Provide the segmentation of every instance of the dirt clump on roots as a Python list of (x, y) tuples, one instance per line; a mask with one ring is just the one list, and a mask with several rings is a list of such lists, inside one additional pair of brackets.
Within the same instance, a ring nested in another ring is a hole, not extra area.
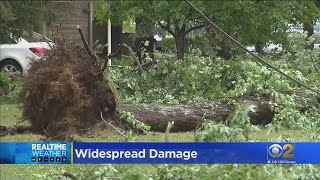
[(106, 118), (113, 118), (116, 114), (116, 100), (115, 95), (107, 79), (105, 79), (99, 63), (93, 60), (83, 48), (72, 43), (67, 42), (63, 37), (57, 37), (53, 48), (49, 51), (45, 57), (37, 61), (33, 61), (26, 77), (24, 78), (21, 92), (23, 113), (22, 116), (31, 122), (30, 132), (44, 134), (54, 139), (54, 137), (64, 137), (72, 131), (84, 130), (89, 128), (99, 122), (101, 113)]

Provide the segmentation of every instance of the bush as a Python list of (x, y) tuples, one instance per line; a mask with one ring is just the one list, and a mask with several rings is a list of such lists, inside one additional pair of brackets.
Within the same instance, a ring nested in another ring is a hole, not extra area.
[(0, 73), (0, 100), (1, 104), (8, 104), (19, 103), (20, 101), (19, 95), (21, 88), (21, 78), (19, 75), (10, 77), (3, 73)]
[[(161, 50), (165, 52), (175, 52), (176, 50), (176, 48), (175, 39), (171, 37), (166, 38), (162, 39), (161, 44)], [(195, 39), (191, 38), (185, 38), (185, 51), (186, 53), (190, 52), (190, 49), (196, 49), (197, 47), (198, 46), (194, 46), (191, 44), (195, 42)]]
[(175, 51), (176, 50), (175, 39), (173, 38), (165, 38), (163, 39), (162, 39), (161, 43), (161, 47), (162, 51), (168, 52), (169, 51), (173, 51), (173, 50)]
[(10, 81), (9, 77), (2, 73), (0, 73), (0, 96), (1, 96), (8, 93), (10, 90)]

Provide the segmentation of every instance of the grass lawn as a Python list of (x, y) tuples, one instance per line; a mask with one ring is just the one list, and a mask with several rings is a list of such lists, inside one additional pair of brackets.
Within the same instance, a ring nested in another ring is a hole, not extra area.
[[(5, 178), (13, 178), (36, 179), (43, 179), (41, 175), (51, 173), (60, 173), (64, 172), (75, 173), (80, 171), (84, 171), (88, 169), (100, 167), (102, 165), (0, 165), (1, 169), (0, 179)], [(256, 140), (264, 142), (269, 141), (277, 141), (280, 136), (296, 142), (302, 141), (306, 142), (310, 141), (310, 132), (306, 132), (302, 130), (284, 130), (267, 136), (267, 129), (263, 129), (259, 132), (252, 133), (251, 138), (252, 140)], [(76, 138), (82, 141), (95, 142), (118, 142), (123, 141), (123, 138), (111, 129), (95, 127), (91, 131), (81, 135), (77, 135)], [(17, 104), (2, 104), (0, 107), (0, 124), (9, 127), (14, 125), (21, 120), (21, 112)], [(43, 136), (26, 133), (25, 134), (9, 135), (0, 138), (0, 142), (26, 142), (39, 141)], [(170, 133), (170, 140), (173, 142), (192, 142), (194, 138), (193, 132), (186, 132), (184, 133)], [(136, 141), (147, 142), (164, 142), (164, 133), (151, 133), (147, 135), (138, 135)], [(156, 168), (151, 165), (137, 165), (142, 172), (148, 174), (152, 174), (156, 172)], [(117, 165), (117, 167), (123, 168), (127, 168), (129, 165)], [(28, 122), (24, 122), (20, 125), (28, 125)], [(316, 166), (319, 171), (320, 171), (320, 166)]]

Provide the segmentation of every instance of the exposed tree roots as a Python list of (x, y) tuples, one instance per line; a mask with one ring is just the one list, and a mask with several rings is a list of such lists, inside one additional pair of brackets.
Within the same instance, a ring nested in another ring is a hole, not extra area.
[(59, 137), (62, 135), (67, 135), (75, 129), (87, 129), (99, 121), (101, 112), (103, 113), (106, 118), (113, 118), (116, 114), (116, 99), (113, 91), (109, 84), (108, 80), (104, 78), (99, 64), (90, 57), (86, 51), (82, 48), (73, 44), (68, 43), (63, 37), (56, 37), (55, 47), (48, 53), (46, 57), (38, 61), (33, 62), (27, 76), (24, 78), (22, 91), (21, 95), (23, 103), (23, 117), (31, 121), (31, 132), (44, 134), (50, 137)]

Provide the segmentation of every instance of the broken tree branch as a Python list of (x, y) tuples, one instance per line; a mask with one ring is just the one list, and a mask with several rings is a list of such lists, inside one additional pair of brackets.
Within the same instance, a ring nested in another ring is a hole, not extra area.
[(194, 30), (199, 29), (205, 27), (203, 24), (202, 25), (194, 26), (187, 30), (186, 30), (185, 34), (187, 34)]
[(160, 27), (166, 30), (174, 37), (175, 37), (175, 33), (174, 32), (170, 27), (169, 22), (167, 22), (167, 25), (165, 25), (160, 22), (157, 23), (161, 26)]
[(93, 61), (99, 65), (99, 63), (98, 58), (94, 55), (89, 47), (89, 46), (85, 39), (82, 31), (79, 24), (78, 26), (77, 24), (77, 28), (80, 34), (81, 38), (82, 41), (86, 51), (87, 51), (88, 55), (90, 56)]
[(73, 180), (77, 180), (77, 177), (70, 173), (66, 172), (65, 171), (62, 175), (69, 178)]
[(124, 134), (125, 132), (125, 131), (119, 128), (118, 128), (110, 123), (112, 123), (112, 121), (108, 122), (104, 119), (102, 112), (100, 112), (100, 116), (103, 121), (108, 125), (114, 129), (121, 135), (124, 137), (128, 137)]
[(106, 58), (101, 70), (102, 70), (103, 73), (105, 69), (106, 69), (108, 60), (109, 58), (109, 56), (106, 57), (108, 58)]
[(132, 48), (124, 43), (122, 43), (121, 46), (122, 46), (128, 49), (128, 50), (130, 54), (134, 59), (139, 68), (140, 73), (142, 74), (144, 71), (140, 63), (138, 58), (133, 51)]
[(152, 65), (157, 63), (157, 61), (153, 60), (155, 61), (153, 61), (143, 64), (142, 65), (143, 68), (147, 68), (151, 66)]
[[(114, 53), (111, 53), (107, 56), (110, 58), (111, 58), (118, 54), (121, 49), (121, 44), (119, 44), (111, 51)], [(116, 50), (116, 51), (113, 50), (117, 49)]]
[(123, 43), (121, 44), (119, 45), (121, 46), (117, 45), (119, 46), (115, 52), (108, 55), (106, 60), (102, 68), (102, 70), (103, 72), (106, 68), (107, 61), (110, 57), (111, 58), (117, 54), (120, 50), (120, 49), (124, 47), (125, 48), (127, 48), (132, 58), (133, 58), (139, 69), (139, 72), (142, 74), (144, 71), (138, 58), (133, 51), (131, 47), (124, 43)]
[[(152, 62), (148, 62), (146, 63), (141, 65), (144, 70), (155, 64), (157, 64), (157, 61), (150, 61)], [(137, 71), (139, 69), (134, 68), (136, 69), (133, 69), (133, 71)]]
[(59, 35), (59, 24), (56, 24), (56, 33), (58, 37)]
[(166, 142), (170, 142), (169, 136), (170, 132), (170, 131), (172, 128), (174, 124), (174, 121), (168, 121), (168, 123), (165, 133), (165, 140)]
[(60, 33), (63, 37), (62, 28), (62, 21), (60, 21), (59, 30), (60, 28)]
[(50, 48), (51, 49), (53, 49), (52, 45), (51, 47), (49, 40), (50, 41), (49, 39), (42, 35), (42, 37), (46, 42)]
[[(111, 51), (114, 53), (112, 53), (106, 56), (108, 57), (106, 58), (102, 67), (102, 72), (104, 72), (105, 68), (106, 70), (107, 64), (109, 59), (113, 57), (117, 54), (118, 54), (121, 48), (121, 44), (119, 44)], [(118, 49), (117, 50), (114, 52), (114, 49)]]

